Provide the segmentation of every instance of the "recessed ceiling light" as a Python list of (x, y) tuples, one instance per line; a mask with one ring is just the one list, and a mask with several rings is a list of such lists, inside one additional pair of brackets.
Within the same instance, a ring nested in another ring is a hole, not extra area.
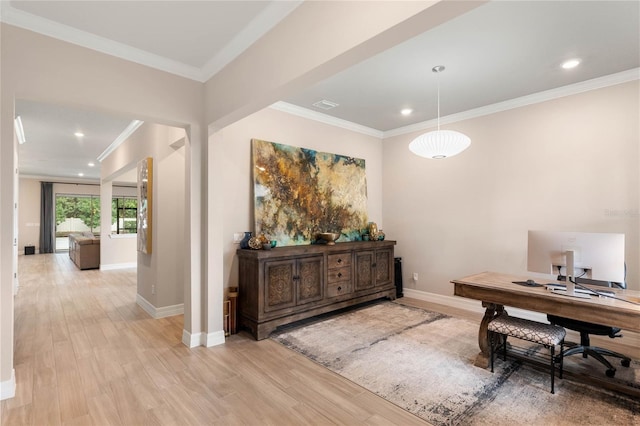
[(89, 162), (88, 165), (90, 167), (94, 167), (95, 165), (95, 163), (91, 162)]
[(81, 172), (79, 173), (78, 174), (79, 177), (83, 177), (84, 175), (85, 174)]
[(84, 133), (80, 132), (76, 132), (73, 134), (77, 137), (83, 137), (84, 135)]
[(579, 65), (581, 61), (578, 59), (571, 59), (566, 61), (562, 64), (562, 68), (565, 69), (570, 69), (574, 68)]
[(406, 116), (410, 115), (413, 111), (411, 108), (405, 108), (400, 111), (402, 115)]

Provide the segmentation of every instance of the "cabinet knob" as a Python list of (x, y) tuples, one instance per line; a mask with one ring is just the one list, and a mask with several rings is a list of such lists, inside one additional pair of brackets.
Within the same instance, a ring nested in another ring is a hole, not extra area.
[(337, 274), (338, 277), (342, 277), (342, 273), (341, 272)]
[(340, 257), (337, 261), (337, 263), (341, 263), (342, 261), (342, 260)]
[(337, 290), (340, 291), (342, 290), (342, 287), (340, 286), (338, 286)]
[(373, 263), (372, 266), (373, 267), (375, 268), (377, 265), (376, 263)]

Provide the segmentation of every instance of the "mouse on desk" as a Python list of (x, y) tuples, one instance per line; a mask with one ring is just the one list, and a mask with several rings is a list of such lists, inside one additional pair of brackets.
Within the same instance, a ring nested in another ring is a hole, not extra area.
[(535, 286), (537, 285), (534, 280), (530, 279), (526, 280), (526, 285), (531, 286)]

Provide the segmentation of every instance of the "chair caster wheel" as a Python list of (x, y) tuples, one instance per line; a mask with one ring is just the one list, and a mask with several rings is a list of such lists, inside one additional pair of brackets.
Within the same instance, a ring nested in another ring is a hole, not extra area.
[(615, 376), (616, 370), (614, 369), (610, 369), (606, 370), (606, 376), (610, 378), (613, 378)]
[(621, 365), (625, 367), (629, 367), (630, 365), (630, 360), (626, 359), (622, 359), (624, 360), (621, 360)]

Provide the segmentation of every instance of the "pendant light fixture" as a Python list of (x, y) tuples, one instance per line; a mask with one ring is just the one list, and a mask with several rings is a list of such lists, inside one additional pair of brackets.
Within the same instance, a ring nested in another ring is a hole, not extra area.
[[(438, 74), (438, 82), (437, 103), (438, 109), (437, 126), (437, 130), (423, 134), (414, 139), (409, 145), (410, 151), (419, 156), (431, 159), (442, 159), (457, 155), (469, 147), (471, 142), (469, 137), (459, 132), (448, 130), (440, 130), (440, 83)], [(432, 71), (437, 74), (441, 73), (446, 68), (440, 65), (432, 68)]]

